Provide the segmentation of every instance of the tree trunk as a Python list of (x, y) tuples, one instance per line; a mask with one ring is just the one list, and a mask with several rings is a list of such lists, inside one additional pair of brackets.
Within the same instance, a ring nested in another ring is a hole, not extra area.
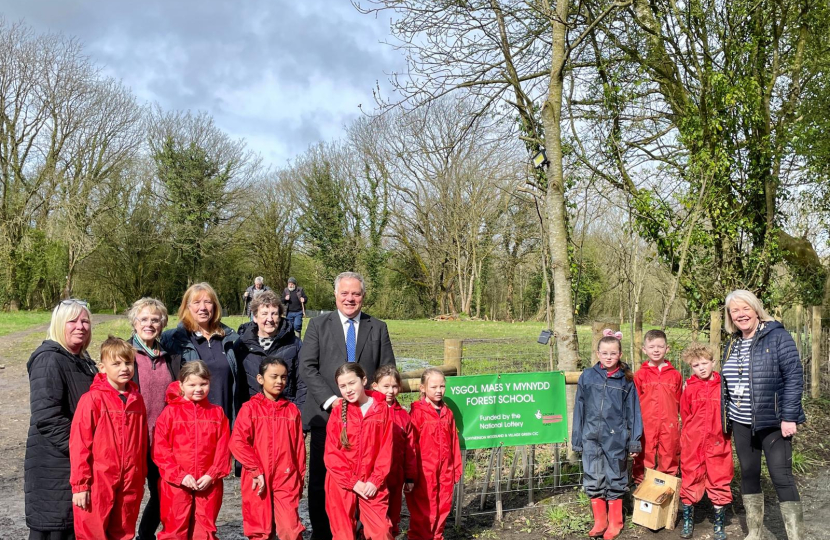
[[(569, 0), (560, 0), (556, 5), (556, 15), (550, 18), (552, 29), (552, 66), (547, 99), (542, 109), (542, 117), (545, 130), (545, 140), (550, 162), (547, 172), (548, 183), (546, 197), (548, 224), (547, 238), (550, 251), (554, 298), (553, 328), (558, 349), (558, 369), (565, 371), (575, 371), (578, 365), (578, 344), (574, 319), (571, 276), (568, 249), (567, 209), (566, 209), (561, 131), (561, 116), (563, 92), (563, 72), (566, 60), (566, 46), (567, 22), (569, 18)], [(574, 425), (572, 415), (575, 399), (575, 388), (572, 384), (566, 391), (570, 425)], [(575, 455), (569, 450), (568, 459), (575, 459)]]

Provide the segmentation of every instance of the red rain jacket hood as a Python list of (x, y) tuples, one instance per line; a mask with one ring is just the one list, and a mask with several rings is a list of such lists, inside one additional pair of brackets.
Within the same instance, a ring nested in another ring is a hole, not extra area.
[(436, 470), (442, 463), (446, 463), (453, 472), (453, 483), (459, 482), (463, 472), (459, 440), (455, 421), (452, 413), (446, 405), (442, 406), (439, 412), (429, 403), (422, 399), (412, 403), (410, 416), (417, 433), (420, 455), (421, 469)]
[(147, 437), (146, 411), (143, 399), (136, 384), (131, 381), (127, 383), (127, 403), (123, 403), (117, 390), (109, 383), (105, 374), (97, 373), (89, 391), (81, 397), (73, 421), (69, 444), (71, 467), (70, 483), (73, 493), (87, 491), (93, 483), (117, 484), (122, 477), (142, 480), (146, 475)]
[(182, 396), (180, 383), (176, 380), (168, 385), (166, 397), (167, 405), (159, 417), (154, 430), (153, 461), (158, 465), (162, 479), (178, 487), (186, 475), (191, 474), (196, 480), (206, 474), (210, 476), (216, 481), (228, 475), (230, 468), (230, 455), (229, 446), (230, 432), (228, 420), (221, 407), (209, 403), (207, 397), (197, 402), (188, 401)]
[(358, 405), (348, 404), (346, 425), (350, 448), (346, 448), (341, 445), (340, 438), (343, 425), (341, 418), (342, 407), (346, 402), (341, 399), (332, 409), (327, 425), (326, 443), (324, 459), (328, 472), (341, 488), (350, 491), (358, 481), (371, 482), (380, 490), (384, 487), (391, 468), (392, 455), (393, 425), (389, 408), (385, 401), (385, 395), (368, 389), (366, 394), (374, 400), (364, 417)]
[(389, 409), (393, 422), (393, 465), (392, 474), (399, 474), (401, 479), (414, 483), (418, 477), (417, 455), (415, 434), (409, 413), (395, 400)]

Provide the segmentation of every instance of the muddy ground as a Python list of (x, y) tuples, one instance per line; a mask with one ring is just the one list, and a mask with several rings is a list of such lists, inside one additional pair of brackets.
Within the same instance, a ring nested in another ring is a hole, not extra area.
[[(24, 515), (23, 482), (23, 464), (29, 417), (28, 382), (25, 365), (29, 355), (43, 339), (46, 327), (39, 327), (0, 338), (0, 393), (0, 540), (24, 540), (28, 535)], [(467, 517), (460, 528), (448, 527), (447, 536), (450, 540), (474, 539), (513, 540), (529, 538), (586, 538), (585, 533), (559, 533), (549, 510), (553, 500), (545, 500), (540, 508), (530, 508), (506, 513), (503, 524), (496, 522), (493, 515)], [(804, 503), (807, 538), (816, 540), (830, 538), (830, 468), (815, 463), (808, 473), (799, 478), (800, 490)], [(225, 540), (243, 540), (238, 479), (226, 479), (224, 504), (218, 520), (219, 537)], [(727, 532), (730, 538), (742, 539), (746, 534), (744, 514), (739, 498), (727, 514)], [(767, 525), (779, 539), (786, 538), (774, 494), (767, 481)], [(658, 540), (679, 538), (679, 530), (654, 532), (629, 524), (620, 538)], [(711, 521), (711, 507), (705, 505), (697, 512), (695, 539), (712, 538)], [(820, 426), (804, 433), (819, 450), (823, 450), (829, 433), (824, 426), (830, 425), (826, 418), (814, 423)], [(589, 508), (570, 505), (566, 506), (571, 514), (588, 514)], [(301, 516), (308, 527), (305, 499), (301, 503)], [(99, 322), (113, 316), (95, 316), (94, 322)], [(559, 496), (563, 501), (574, 498), (572, 493)], [(816, 463), (826, 463), (824, 454)], [(573, 521), (581, 521), (577, 515)], [(406, 527), (406, 516), (402, 528)]]

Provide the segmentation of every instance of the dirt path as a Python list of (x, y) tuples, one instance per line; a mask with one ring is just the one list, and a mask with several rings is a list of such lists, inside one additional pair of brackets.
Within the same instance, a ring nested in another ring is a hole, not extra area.
[[(2, 410), (0, 417), (0, 540), (24, 540), (28, 535), (24, 515), (23, 484), (23, 465), (29, 417), (28, 382), (25, 364), (30, 354), (44, 338), (47, 326), (43, 325), (0, 337), (0, 365), (6, 365), (0, 372), (0, 403)], [(467, 518), (459, 531), (448, 527), (447, 536), (450, 540), (525, 540), (529, 537), (550, 538), (548, 518), (543, 508), (506, 513), (503, 527), (486, 517)], [(799, 482), (805, 510), (806, 539), (815, 540), (828, 538), (827, 528), (830, 523), (830, 469), (821, 469)], [(240, 487), (237, 479), (226, 479), (223, 507), (218, 521), (220, 538), (224, 540), (242, 540)], [(741, 539), (746, 535), (744, 513), (740, 504), (737, 500), (727, 514), (727, 532), (730, 538)], [(638, 527), (628, 527), (620, 538), (629, 539), (667, 540), (679, 538), (679, 530), (654, 532)], [(767, 524), (778, 539), (786, 538), (774, 495), (767, 496)], [(712, 539), (710, 507), (697, 513), (695, 539)], [(92, 318), (95, 325), (118, 317), (112, 315), (97, 315)], [(306, 499), (302, 499), (300, 510), (307, 527)], [(572, 535), (567, 538), (584, 538), (584, 535)]]

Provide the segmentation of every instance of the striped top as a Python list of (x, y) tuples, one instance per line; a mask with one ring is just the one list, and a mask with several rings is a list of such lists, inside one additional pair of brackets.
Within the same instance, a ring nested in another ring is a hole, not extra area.
[(747, 425), (752, 425), (752, 415), (749, 376), (750, 366), (750, 350), (752, 342), (752, 338), (747, 339), (739, 338), (732, 348), (730, 355), (723, 367), (721, 374), (727, 386), (729, 397), (729, 402), (727, 406), (727, 417), (732, 421)]

